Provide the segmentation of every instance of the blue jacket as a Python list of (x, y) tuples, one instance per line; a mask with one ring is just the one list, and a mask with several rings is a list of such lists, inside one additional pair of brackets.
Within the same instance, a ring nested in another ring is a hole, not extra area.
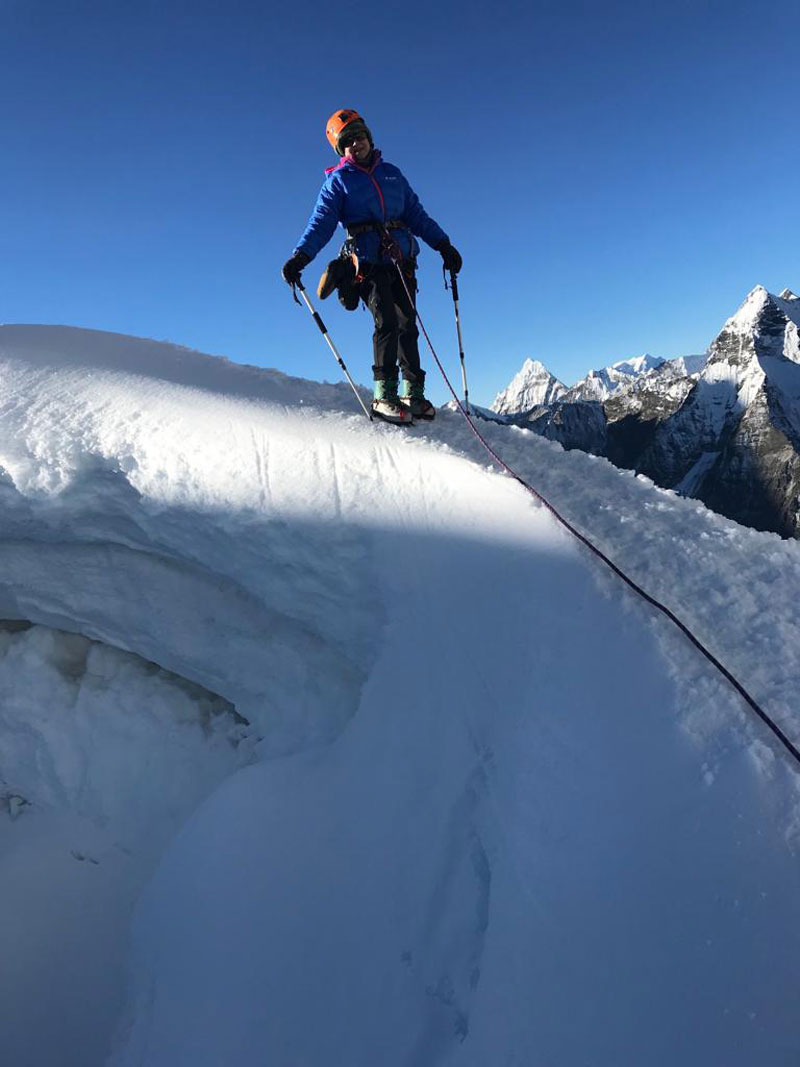
[[(365, 168), (346, 158), (335, 167), (329, 169), (308, 224), (294, 251), (303, 252), (312, 260), (331, 239), (339, 222), (344, 226), (376, 220), (400, 220), (404, 227), (391, 230), (391, 236), (400, 247), (404, 257), (415, 257), (420, 250), (415, 235), (420, 237), (434, 249), (447, 239), (446, 233), (427, 215), (418, 198), (399, 168), (382, 160), (380, 152), (376, 150), (373, 154), (370, 166)], [(380, 252), (380, 235), (375, 229), (353, 237), (354, 250), (361, 261), (374, 262), (388, 258)]]

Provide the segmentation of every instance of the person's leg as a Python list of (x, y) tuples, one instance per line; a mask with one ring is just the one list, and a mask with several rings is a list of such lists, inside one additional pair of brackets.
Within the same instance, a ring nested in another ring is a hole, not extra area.
[(425, 373), (421, 368), (418, 344), (419, 332), (417, 325), (415, 304), (416, 294), (416, 284), (415, 269), (413, 265), (408, 265), (405, 274), (405, 286), (395, 267), (393, 286), (398, 324), (398, 359), (403, 375), (403, 380), (400, 398), (403, 404), (415, 418), (430, 419), (435, 418), (435, 407), (424, 397)]
[(362, 296), (374, 319), (373, 346), (373, 376), (375, 380), (398, 380), (398, 336), (399, 328), (391, 275), (388, 268), (383, 264), (371, 266), (362, 286)]
[(398, 402), (398, 321), (392, 284), (391, 269), (381, 264), (370, 268), (362, 285), (361, 294), (374, 319), (373, 348), (373, 368), (374, 388), (373, 413), (389, 422), (402, 423), (412, 422), (411, 412)]
[(414, 265), (404, 264), (405, 286), (395, 266), (393, 267), (392, 288), (397, 321), (398, 343), (398, 361), (406, 382), (424, 384), (424, 374), (421, 370), (418, 344), (419, 332), (417, 325), (415, 304), (417, 283)]

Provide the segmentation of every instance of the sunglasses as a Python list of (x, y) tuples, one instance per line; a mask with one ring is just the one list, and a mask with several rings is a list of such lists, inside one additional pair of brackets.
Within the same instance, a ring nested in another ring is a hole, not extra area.
[(345, 149), (354, 145), (358, 141), (367, 140), (367, 135), (362, 132), (349, 135), (340, 141), (340, 146)]

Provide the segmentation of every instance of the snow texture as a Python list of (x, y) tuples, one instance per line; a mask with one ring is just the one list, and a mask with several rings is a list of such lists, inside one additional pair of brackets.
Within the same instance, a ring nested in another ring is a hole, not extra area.
[[(117, 1067), (495, 1065), (779, 1066), (793, 1061), (800, 1039), (795, 1003), (800, 973), (800, 801), (797, 769), (782, 747), (672, 625), (631, 594), (513, 480), (498, 474), (459, 413), (404, 431), (366, 422), (346, 389), (296, 380), (155, 342), (66, 328), (0, 327), (0, 615), (8, 621), (0, 635), (0, 873), (4, 886), (0, 1034), (5, 1058), (16, 1067)], [(480, 423), (493, 447), (640, 583), (675, 610), (793, 737), (799, 737), (800, 545), (741, 527), (598, 458), (562, 448), (518, 427)]]

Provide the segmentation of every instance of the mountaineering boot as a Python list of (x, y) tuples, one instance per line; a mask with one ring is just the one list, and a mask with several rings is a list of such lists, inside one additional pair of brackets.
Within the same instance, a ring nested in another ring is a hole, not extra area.
[(318, 298), (325, 300), (333, 291), (337, 291), (338, 297), (343, 306), (348, 310), (354, 310), (358, 307), (359, 299), (359, 288), (356, 279), (355, 265), (350, 257), (344, 258), (340, 257), (329, 262), (320, 279), (317, 291)]
[(424, 397), (424, 379), (413, 383), (405, 379), (402, 384), (402, 394), (400, 398), (401, 403), (415, 419), (433, 420), (437, 409)]
[(394, 424), (409, 425), (413, 423), (413, 418), (408, 408), (399, 403), (397, 394), (398, 384), (397, 379), (376, 380), (374, 382), (374, 399), (372, 405), (373, 414), (386, 421)]

